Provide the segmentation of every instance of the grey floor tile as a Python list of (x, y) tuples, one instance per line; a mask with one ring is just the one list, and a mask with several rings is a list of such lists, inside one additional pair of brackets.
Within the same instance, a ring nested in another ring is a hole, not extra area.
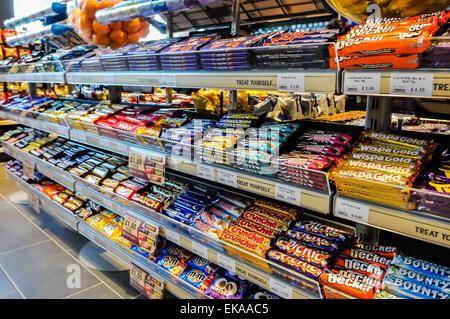
[(37, 228), (11, 205), (0, 197), (0, 254), (11, 250), (30, 245), (34, 243), (43, 241), (49, 238)]
[(13, 291), (4, 295), (0, 295), (0, 299), (23, 299), (23, 298), (20, 294), (20, 293), (16, 291)]
[[(63, 250), (53, 242), (46, 242), (39, 245), (3, 255), (0, 256), (0, 263), (22, 293), (27, 298), (33, 299), (34, 298), (51, 299), (64, 297), (91, 286), (100, 281), (83, 267)], [(67, 271), (69, 265), (73, 265), (80, 266), (79, 270), (80, 278), (80, 288), (69, 288), (67, 283), (69, 276), (74, 274)]]
[(109, 288), (105, 285), (103, 284), (99, 284), (101, 285), (98, 285), (71, 296), (66, 299), (120, 299), (120, 297), (116, 294)]
[[(136, 297), (141, 293), (130, 285), (129, 271), (103, 271), (91, 269), (96, 275), (123, 298), (127, 299)], [(74, 257), (78, 259), (80, 258), (79, 253), (80, 249), (77, 249), (69, 251)]]
[(86, 238), (56, 218), (52, 216), (43, 210), (38, 214), (32, 211), (32, 210), (28, 205), (24, 205), (22, 209), (26, 215), (53, 239), (57, 242), (67, 250), (80, 248), (89, 241)]
[(14, 287), (6, 275), (2, 270), (0, 267), (0, 295), (2, 295), (15, 289)]

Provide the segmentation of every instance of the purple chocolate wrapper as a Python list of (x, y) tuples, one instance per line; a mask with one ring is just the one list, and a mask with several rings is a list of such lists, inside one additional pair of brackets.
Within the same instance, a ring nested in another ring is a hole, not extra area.
[(319, 268), (299, 260), (299, 259), (289, 256), (279, 251), (274, 249), (270, 249), (266, 255), (267, 259), (268, 259), (282, 265), (297, 271), (300, 273), (317, 280), (320, 276), (323, 271)]
[(242, 299), (244, 295), (249, 287), (249, 285), (244, 281), (224, 275), (219, 275), (213, 282), (211, 286), (206, 290), (205, 295), (213, 297), (215, 299)]
[[(261, 35), (234, 38), (218, 39), (211, 42), (200, 49), (200, 51), (203, 55), (204, 52), (211, 51), (219, 50), (226, 53), (228, 49), (245, 48), (250, 47), (269, 36), (272, 36), (279, 33), (278, 32), (274, 33), (270, 33)], [(237, 52), (233, 50), (227, 52)]]
[(175, 52), (179, 52), (181, 55), (188, 56), (193, 54), (191, 53), (186, 53), (189, 51), (196, 51), (203, 46), (216, 39), (216, 37), (210, 37), (206, 36), (204, 37), (190, 38), (180, 41), (169, 46), (161, 50), (161, 53)]
[(252, 67), (248, 66), (242, 66), (238, 67), (206, 67), (202, 68), (205, 70), (216, 71), (223, 71), (228, 70), (226, 71), (241, 70), (248, 70)]
[(231, 51), (233, 52), (201, 52), (199, 55), (201, 59), (215, 59), (234, 58), (246, 58), (250, 57), (250, 53), (245, 51), (235, 51), (237, 52)]
[(247, 62), (216, 62), (218, 63), (212, 62), (206, 63), (202, 62), (202, 66), (205, 68), (225, 67), (236, 67), (249, 66), (249, 63)]

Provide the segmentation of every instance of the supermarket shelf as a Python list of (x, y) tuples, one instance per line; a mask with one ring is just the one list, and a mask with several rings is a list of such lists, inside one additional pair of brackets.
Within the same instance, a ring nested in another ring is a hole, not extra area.
[(8, 73), (0, 74), (0, 82), (20, 82), (43, 83), (65, 83), (65, 72), (50, 72), (46, 73)]
[[(450, 248), (450, 223), (449, 219), (417, 211), (408, 211), (385, 207), (380, 205), (339, 195), (336, 195), (334, 199), (333, 212), (335, 216), (388, 231), (448, 248)], [(342, 208), (346, 208), (344, 212)]]
[[(397, 70), (343, 70), (340, 82), (342, 86), (342, 92), (345, 94), (352, 94), (374, 96), (390, 96), (405, 97), (428, 98), (450, 98), (450, 69), (425, 69)], [(417, 93), (409, 91), (407, 87), (400, 87), (391, 89), (391, 76), (401, 73), (405, 73), (412, 77), (424, 76), (423, 82), (417, 80), (415, 87)], [(366, 86), (366, 89), (356, 85), (350, 78), (351, 75), (363, 75), (368, 77), (368, 81), (362, 84)], [(372, 88), (371, 92), (366, 91), (368, 86)], [(401, 91), (405, 88), (405, 92)], [(419, 91), (423, 88), (423, 92)]]
[(11, 120), (21, 124), (29, 126), (46, 132), (53, 133), (66, 138), (69, 138), (69, 127), (56, 124), (28, 117), (15, 114), (11, 112), (5, 111), (0, 111), (0, 118), (3, 118)]
[(277, 90), (279, 85), (278, 76), (284, 74), (297, 74), (304, 75), (304, 85), (305, 91), (334, 93), (336, 91), (337, 79), (337, 72), (332, 70), (317, 70), (312, 71), (308, 70), (282, 71), (262, 71), (250, 70), (243, 72), (237, 71), (215, 72), (204, 71), (192, 72), (172, 72), (168, 71), (148, 72), (71, 72), (66, 73), (67, 84), (97, 84), (131, 86), (144, 86), (198, 88), (237, 89), (272, 90)]
[(169, 272), (155, 264), (147, 261), (141, 256), (131, 251), (127, 248), (106, 238), (103, 234), (84, 221), (74, 216), (71, 212), (55, 202), (17, 176), (5, 169), (6, 174), (10, 179), (14, 180), (19, 187), (39, 198), (41, 208), (54, 217), (58, 219), (103, 249), (107, 251), (124, 262), (129, 265), (132, 263), (136, 264), (148, 273), (157, 278), (161, 281), (165, 282), (165, 288), (176, 297), (185, 299), (204, 298), (210, 298), (203, 295), (199, 290), (183, 281), (177, 277), (173, 276)]
[[(207, 235), (191, 227), (174, 220), (162, 214), (152, 211), (145, 207), (122, 198), (116, 194), (106, 191), (95, 185), (90, 184), (81, 179), (76, 181), (76, 192), (90, 199), (122, 216), (129, 215), (139, 220), (158, 226), (160, 235), (188, 250), (193, 252), (257, 284), (262, 287), (275, 293), (280, 294), (276, 289), (283, 286), (289, 298), (300, 299), (320, 298), (320, 290), (317, 282), (287, 269), (232, 245)], [(275, 273), (286, 276), (294, 277), (304, 288), (300, 288), (293, 284), (288, 283), (285, 279), (280, 279)]]
[[(169, 169), (202, 178), (228, 186), (232, 186), (237, 189), (247, 191), (270, 198), (312, 210), (324, 214), (330, 214), (331, 208), (332, 194), (325, 191), (314, 190), (305, 188), (273, 179), (246, 173), (240, 170), (204, 163), (197, 163), (191, 160), (187, 160), (183, 158), (177, 158), (173, 156), (167, 157), (166, 165)], [(76, 141), (126, 156), (128, 156), (130, 147), (136, 147), (137, 145), (129, 143), (119, 140), (75, 129), (70, 129), (70, 139)], [(293, 195), (289, 197), (285, 196), (286, 191)], [(156, 153), (155, 149), (149, 148), (147, 149)], [(147, 147), (139, 145), (144, 151)], [(167, 155), (164, 152), (160, 155)]]
[(2, 141), (2, 145), (5, 153), (23, 162), (33, 163), (35, 165), (35, 169), (49, 178), (72, 190), (75, 189), (74, 185), (74, 181), (70, 173), (52, 165), (28, 153), (22, 151), (14, 146)]

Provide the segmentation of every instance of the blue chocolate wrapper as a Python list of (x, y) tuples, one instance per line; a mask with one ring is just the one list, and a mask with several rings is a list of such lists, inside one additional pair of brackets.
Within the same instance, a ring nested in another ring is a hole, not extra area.
[(437, 278), (431, 277), (426, 276), (420, 273), (394, 265), (391, 265), (386, 272), (386, 276), (396, 277), (404, 280), (409, 281), (418, 285), (429, 287), (429, 288), (439, 290), (447, 294), (450, 294), (450, 281), (442, 280)]
[(403, 279), (390, 276), (385, 276), (383, 282), (383, 290), (386, 290), (398, 295), (402, 296), (406, 298), (417, 299), (448, 299), (449, 295), (448, 294), (438, 290), (432, 289), (428, 287), (411, 282)]
[(413, 258), (414, 257), (405, 256), (398, 254), (393, 259), (391, 264), (423, 274), (426, 276), (431, 276), (441, 280), (448, 281), (450, 280), (450, 268), (433, 263), (419, 259)]

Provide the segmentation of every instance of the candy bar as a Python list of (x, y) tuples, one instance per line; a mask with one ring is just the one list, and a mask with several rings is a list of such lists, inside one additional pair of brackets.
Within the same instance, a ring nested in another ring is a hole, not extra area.
[(261, 206), (255, 205), (248, 207), (247, 211), (256, 213), (259, 215), (267, 217), (283, 224), (288, 225), (294, 218), (285, 214), (269, 209), (264, 208)]
[(222, 234), (221, 239), (232, 244), (240, 247), (244, 249), (261, 257), (264, 257), (267, 251), (268, 251), (268, 247), (262, 246), (254, 242), (242, 237), (228, 231), (224, 231)]
[(297, 221), (294, 227), (294, 230), (302, 231), (305, 232), (322, 237), (329, 240), (341, 242), (345, 242), (349, 237), (348, 233), (333, 227), (322, 224), (318, 222), (312, 221)]
[(270, 210), (273, 210), (282, 214), (286, 215), (290, 218), (294, 219), (294, 220), (301, 217), (302, 210), (299, 210), (291, 208), (261, 199), (256, 199), (254, 203), (254, 204)]
[(398, 254), (394, 257), (392, 261), (392, 265), (394, 265), (410, 270), (420, 273), (426, 276), (431, 276), (441, 280), (448, 281), (450, 280), (450, 268), (433, 263), (423, 260), (411, 257)]
[(211, 286), (206, 290), (205, 295), (211, 297), (215, 299), (242, 299), (247, 290), (249, 286), (246, 281), (238, 280), (240, 279), (235, 279), (225, 275), (220, 275), (215, 278)]
[(199, 219), (204, 223), (208, 225), (218, 229), (227, 230), (229, 227), (232, 221), (227, 219), (222, 218), (218, 216), (208, 212), (204, 210), (198, 215), (198, 219)]
[(194, 228), (215, 238), (220, 238), (222, 234), (222, 231), (214, 227), (208, 225), (204, 223), (200, 220), (194, 220), (191, 225)]
[(322, 237), (309, 234), (305, 232), (292, 230), (287, 230), (286, 235), (290, 238), (296, 240), (305, 245), (316, 248), (333, 253), (337, 252), (338, 248), (337, 243), (326, 239)]
[(351, 270), (366, 276), (374, 278), (381, 280), (385, 274), (385, 270), (377, 265), (358, 259), (345, 256), (339, 256), (335, 261), (334, 268), (340, 269)]
[(291, 239), (286, 239), (280, 236), (275, 243), (275, 246), (283, 252), (287, 254), (300, 260), (323, 269), (328, 265), (328, 262), (332, 255), (329, 253), (308, 247), (295, 240)]
[(354, 246), (368, 251), (369, 251), (381, 256), (392, 259), (397, 253), (398, 255), (398, 250), (396, 247), (388, 246), (374, 246), (361, 243), (358, 243)]
[(248, 230), (244, 228), (234, 224), (233, 224), (228, 227), (228, 232), (239, 236), (243, 238), (251, 241), (261, 246), (270, 247), (271, 242), (271, 238), (265, 237), (255, 232), (251, 231)]
[(236, 222), (235, 223), (236, 225), (257, 233), (265, 237), (272, 238), (278, 234), (280, 233), (274, 229), (268, 228), (262, 225), (246, 219), (244, 218), (238, 218)]
[(426, 276), (423, 274), (394, 265), (391, 265), (386, 272), (386, 276), (398, 278), (420, 285), (428, 287), (432, 289), (436, 289), (448, 294), (450, 291), (450, 281)]
[(391, 260), (390, 258), (385, 257), (381, 256), (369, 251), (358, 248), (345, 248), (342, 252), (341, 250), (341, 255), (359, 259), (369, 263), (375, 264), (376, 265), (383, 269), (387, 269), (390, 264)]
[(190, 267), (187, 267), (180, 275), (179, 277), (190, 284), (197, 288), (197, 289), (203, 293), (205, 293), (208, 288), (213, 282), (216, 277), (215, 275), (209, 274), (205, 271), (203, 270)]
[(322, 270), (317, 267), (285, 254), (274, 249), (270, 249), (267, 253), (265, 257), (272, 261), (273, 261), (287, 267), (297, 271), (311, 278), (316, 280), (321, 276)]
[(339, 274), (330, 272), (323, 272), (320, 276), (319, 281), (321, 285), (333, 287), (359, 299), (373, 299), (375, 293), (373, 287), (366, 284), (357, 279), (345, 277)]
[(242, 219), (243, 218), (259, 224), (272, 229), (278, 232), (282, 232), (286, 230), (289, 225), (264, 216), (252, 211), (245, 211), (241, 214), (240, 218)]
[(448, 299), (450, 294), (434, 289), (399, 278), (396, 277), (386, 276), (383, 281), (383, 290), (386, 290), (395, 294), (406, 298), (419, 299)]

